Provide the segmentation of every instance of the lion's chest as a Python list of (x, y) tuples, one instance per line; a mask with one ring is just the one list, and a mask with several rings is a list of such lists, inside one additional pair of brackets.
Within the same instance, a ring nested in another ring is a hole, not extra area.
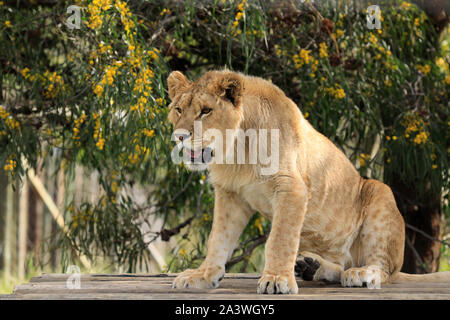
[(271, 192), (267, 185), (263, 183), (259, 183), (257, 184), (252, 184), (246, 185), (240, 188), (240, 192), (239, 193), (244, 200), (249, 204), (252, 209), (259, 212), (264, 216), (271, 219), (273, 215), (271, 197), (272, 198)]

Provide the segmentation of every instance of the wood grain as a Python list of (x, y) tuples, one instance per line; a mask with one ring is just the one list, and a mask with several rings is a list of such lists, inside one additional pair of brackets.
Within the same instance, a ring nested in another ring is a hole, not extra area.
[(72, 300), (87, 299), (91, 300), (104, 299), (113, 299), (120, 300), (124, 299), (163, 300), (179, 299), (192, 300), (240, 299), (257, 300), (263, 299), (300, 300), (316, 300), (320, 299), (327, 300), (366, 299), (375, 300), (394, 299), (398, 300), (435, 299), (441, 299), (450, 300), (450, 283), (414, 283), (392, 284), (383, 285), (381, 289), (353, 288), (344, 288), (339, 285), (322, 282), (309, 282), (298, 279), (299, 295), (256, 295), (256, 286), (259, 276), (255, 274), (227, 274), (218, 289), (172, 289), (171, 285), (176, 274), (81, 274), (81, 289), (69, 289), (66, 284), (69, 274), (43, 274), (31, 279), (29, 283), (20, 284), (15, 287), (13, 294), (0, 296), (1, 300), (37, 299), (41, 300), (56, 299), (61, 300), (68, 299)]

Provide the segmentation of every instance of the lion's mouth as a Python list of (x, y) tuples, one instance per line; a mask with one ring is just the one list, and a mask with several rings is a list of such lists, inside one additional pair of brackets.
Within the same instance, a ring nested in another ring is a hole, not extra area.
[(205, 164), (210, 163), (214, 155), (213, 149), (206, 147), (206, 148), (197, 150), (187, 149), (188, 154), (189, 156), (190, 162), (196, 164)]

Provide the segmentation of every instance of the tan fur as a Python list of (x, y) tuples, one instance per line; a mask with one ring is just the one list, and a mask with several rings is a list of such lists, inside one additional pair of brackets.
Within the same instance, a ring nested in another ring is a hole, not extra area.
[[(223, 70), (208, 72), (195, 82), (190, 82), (179, 72), (172, 72), (168, 79), (169, 93), (171, 100), (169, 119), (176, 129), (182, 128), (192, 132), (194, 120), (199, 119), (200, 110), (205, 106), (213, 109), (209, 115), (201, 118), (203, 129), (215, 128), (223, 132), (227, 129), (268, 129), (275, 128), (280, 130), (279, 171), (272, 176), (262, 176), (258, 171), (260, 164), (211, 164), (209, 168), (211, 181), (215, 189), (215, 202), (213, 226), (208, 242), (208, 255), (198, 270), (186, 270), (175, 279), (173, 287), (217, 287), (225, 271), (225, 263), (231, 256), (241, 233), (256, 210), (272, 221), (272, 227), (265, 249), (265, 267), (257, 288), (259, 293), (297, 293), (298, 289), (294, 272), (297, 259), (308, 257), (319, 262), (320, 266), (314, 276), (314, 280), (324, 279), (341, 282), (345, 286), (359, 286), (368, 281), (367, 274), (375, 267), (383, 283), (404, 277), (399, 272), (403, 262), (404, 236), (404, 222), (389, 187), (379, 181), (363, 179), (345, 155), (327, 138), (315, 130), (303, 116), (294, 102), (286, 96), (278, 87), (263, 79)], [(450, 276), (438, 275), (449, 282)], [(181, 115), (175, 108), (181, 108)], [(303, 255), (298, 256), (299, 249)]]

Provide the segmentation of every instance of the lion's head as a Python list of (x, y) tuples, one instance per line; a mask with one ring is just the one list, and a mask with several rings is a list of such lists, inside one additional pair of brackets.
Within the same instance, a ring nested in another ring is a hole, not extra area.
[(235, 130), (239, 128), (242, 118), (243, 111), (242, 108), (243, 78), (238, 74), (225, 69), (224, 71), (209, 71), (196, 81), (190, 81), (179, 71), (172, 72), (168, 78), (168, 88), (171, 101), (168, 118), (174, 127), (173, 139), (177, 142), (179, 149), (184, 148), (185, 160), (188, 167), (193, 170), (202, 170), (206, 168), (212, 157), (212, 144), (216, 142), (211, 132), (220, 132), (222, 136), (226, 138), (227, 130)]

